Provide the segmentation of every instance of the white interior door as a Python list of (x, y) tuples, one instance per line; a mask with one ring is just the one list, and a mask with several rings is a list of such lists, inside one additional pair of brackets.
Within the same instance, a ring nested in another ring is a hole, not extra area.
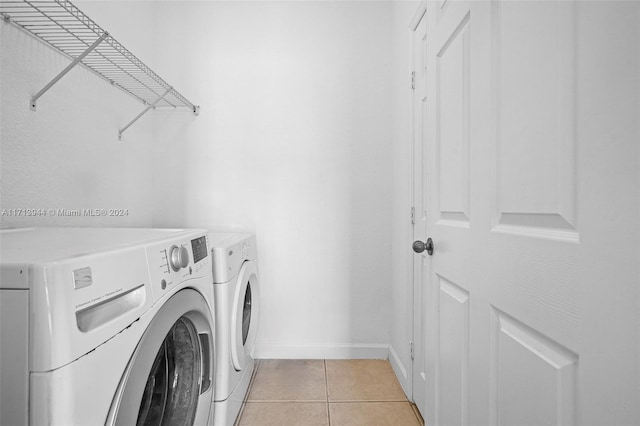
[[(412, 77), (413, 99), (413, 168), (414, 178), (413, 205), (414, 239), (422, 239), (426, 232), (426, 217), (425, 213), (427, 193), (424, 189), (426, 174), (423, 151), (425, 138), (426, 109), (426, 31), (425, 4), (422, 4), (416, 12), (410, 27), (414, 30), (413, 37), (413, 72)], [(412, 398), (421, 412), (426, 408), (425, 403), (426, 377), (424, 324), (426, 323), (425, 316), (426, 311), (424, 307), (427, 295), (425, 291), (424, 281), (426, 272), (426, 252), (422, 255), (415, 255), (413, 261), (413, 320), (412, 355)]]
[(433, 256), (415, 256), (423, 270), (426, 304), (422, 319), (425, 353), (426, 401), (421, 411), (428, 424), (455, 425), (640, 424), (639, 365), (639, 234), (640, 2), (504, 1), (443, 1), (427, 4), (427, 95), (427, 116), (424, 161), (431, 178), (426, 180), (426, 234), (436, 242)]

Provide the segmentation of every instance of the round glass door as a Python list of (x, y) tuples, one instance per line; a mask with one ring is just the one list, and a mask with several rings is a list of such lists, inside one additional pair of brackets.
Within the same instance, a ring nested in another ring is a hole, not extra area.
[(139, 426), (190, 426), (208, 423), (213, 396), (212, 391), (214, 356), (212, 325), (213, 321), (208, 304), (196, 290), (184, 289), (173, 295), (152, 317), (130, 360), (114, 399), (106, 425)]
[(172, 327), (162, 343), (153, 363), (144, 391), (136, 424), (138, 426), (179, 425), (192, 425), (196, 411), (198, 399), (192, 397), (198, 394), (201, 371), (200, 346), (197, 333), (193, 323), (182, 316)]

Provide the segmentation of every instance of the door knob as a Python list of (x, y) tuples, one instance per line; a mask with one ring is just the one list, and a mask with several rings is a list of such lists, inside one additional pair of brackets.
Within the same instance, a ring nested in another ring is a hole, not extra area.
[(434, 246), (432, 238), (429, 237), (426, 242), (423, 242), (419, 240), (414, 241), (413, 246), (412, 244), (413, 251), (417, 253), (421, 253), (426, 250), (429, 256), (433, 254)]

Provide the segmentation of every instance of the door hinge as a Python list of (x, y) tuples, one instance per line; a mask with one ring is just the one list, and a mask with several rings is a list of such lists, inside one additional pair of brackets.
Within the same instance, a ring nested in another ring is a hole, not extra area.
[(411, 208), (411, 224), (414, 225), (415, 225), (415, 208), (413, 205)]
[(415, 90), (415, 75), (416, 75), (415, 71), (412, 71), (411, 74), (411, 89), (414, 90)]
[(412, 341), (410, 341), (410, 359), (413, 360), (414, 358), (414, 342)]

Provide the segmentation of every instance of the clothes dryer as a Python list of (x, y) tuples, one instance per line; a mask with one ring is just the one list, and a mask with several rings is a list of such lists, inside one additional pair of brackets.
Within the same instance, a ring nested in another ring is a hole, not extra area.
[(0, 425), (207, 425), (212, 418), (214, 367), (214, 329), (211, 260), (205, 231), (188, 230), (71, 228), (38, 228), (1, 231), (0, 304)]
[(253, 358), (258, 322), (260, 303), (259, 299), (260, 287), (257, 262), (256, 236), (249, 234), (210, 233), (209, 238), (212, 253), (216, 331), (216, 383), (214, 402), (214, 426), (231, 426), (236, 419), (246, 396), (254, 369), (255, 362)]

